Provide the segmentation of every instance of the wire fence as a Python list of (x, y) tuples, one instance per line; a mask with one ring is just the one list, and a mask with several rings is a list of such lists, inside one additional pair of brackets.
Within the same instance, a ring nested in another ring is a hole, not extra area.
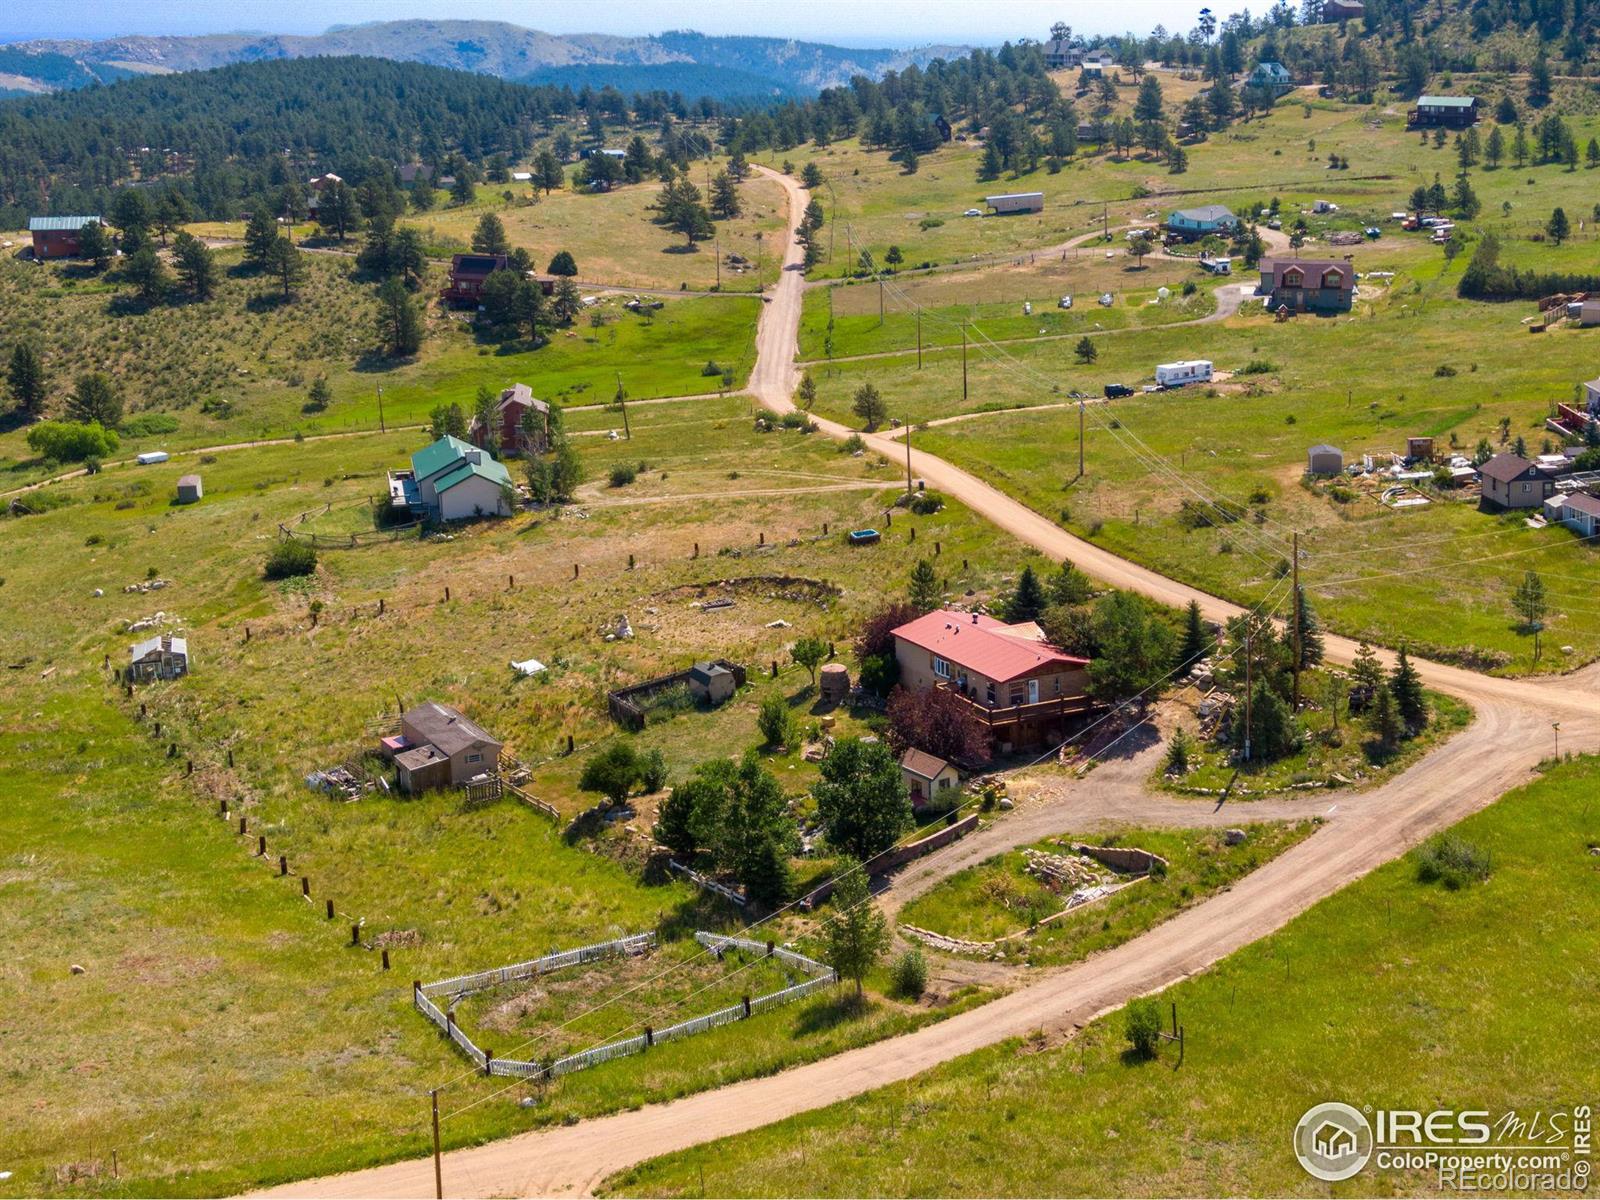
[(460, 996), (610, 957), (640, 954), (656, 946), (656, 934), (652, 931), (543, 956), (521, 963), (414, 986), (413, 1003), (420, 1013), (449, 1037), (477, 1068), (492, 1076), (541, 1079), (553, 1078), (644, 1051), (654, 1045), (693, 1036), (803, 998), (837, 983), (837, 974), (830, 966), (774, 944), (698, 931), (694, 937), (701, 946), (720, 955), (731, 948), (775, 959), (810, 976), (802, 982), (698, 1016), (660, 1030), (651, 1029), (542, 1064), (537, 1061), (494, 1057), (479, 1047), (431, 997), (441, 995)]

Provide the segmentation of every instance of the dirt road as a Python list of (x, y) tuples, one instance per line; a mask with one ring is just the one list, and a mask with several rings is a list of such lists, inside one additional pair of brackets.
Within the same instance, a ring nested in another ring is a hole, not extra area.
[[(1477, 711), (1474, 725), (1381, 788), (1335, 801), (1328, 826), (1228, 889), (1111, 952), (1047, 975), (989, 1004), (920, 1030), (777, 1074), (568, 1127), (521, 1135), (444, 1156), (444, 1182), (447, 1195), (570, 1195), (589, 1191), (611, 1173), (656, 1155), (747, 1130), (900, 1080), (1008, 1037), (1080, 1025), (1137, 995), (1161, 989), (1273, 931), (1318, 901), (1529, 779), (1531, 769), (1550, 747), (1550, 721), (1560, 720), (1571, 745), (1593, 746), (1600, 737), (1600, 666), (1552, 682), (1499, 680), (1448, 666), (1417, 662), (1428, 685), (1467, 699)], [(1178, 607), (1198, 598), (1207, 617), (1221, 621), (1238, 608), (1083, 542), (973, 476), (913, 448), (912, 469), (1014, 536), (1056, 558), (1068, 557), (1096, 578)], [(758, 328), (758, 360), (750, 388), (769, 409), (786, 411), (796, 382), (794, 352), (801, 297), (797, 246), (789, 246), (780, 282)], [(415, 1160), (281, 1188), (280, 1195), (345, 1197), (433, 1195), (432, 1162)], [(1157, 807), (1175, 803), (1154, 798), (1125, 810), (1131, 819), (1160, 818)], [(792, 215), (798, 217), (807, 197), (794, 181), (766, 171), (789, 191)], [(1348, 662), (1356, 648), (1347, 638), (1327, 637), (1328, 656)], [(882, 435), (867, 438), (873, 449), (901, 461), (904, 448)], [(851, 431), (835, 423), (818, 421), (829, 436), (846, 437)], [(1070, 798), (1057, 815), (1069, 825), (1075, 816)], [(1096, 771), (1084, 781), (1090, 789), (1109, 778)], [(1238, 817), (1267, 810), (1253, 804)]]

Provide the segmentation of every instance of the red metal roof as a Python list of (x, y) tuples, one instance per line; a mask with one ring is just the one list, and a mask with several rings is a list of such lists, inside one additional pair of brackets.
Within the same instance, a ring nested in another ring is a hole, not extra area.
[(1087, 665), (1088, 660), (1066, 654), (1038, 638), (1037, 627), (1029, 623), (1014, 627), (986, 615), (943, 610), (936, 610), (893, 630), (894, 636), (936, 654), (955, 665), (998, 682), (1004, 682), (1033, 672), (1042, 666), (1079, 667)]

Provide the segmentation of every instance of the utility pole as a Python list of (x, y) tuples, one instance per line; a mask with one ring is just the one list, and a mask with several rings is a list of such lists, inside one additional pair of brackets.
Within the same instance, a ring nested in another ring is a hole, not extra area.
[[(1247, 630), (1244, 641), (1246, 665), (1245, 718), (1243, 745), (1243, 758), (1247, 763), (1251, 757), (1252, 684), (1252, 658), (1250, 645), (1251, 639), (1250, 634)], [(1245, 619), (1248, 623), (1249, 618), (1247, 613)]]
[(879, 326), (882, 327), (884, 320), (884, 283), (881, 277), (878, 279), (879, 291), (879, 305), (880, 309), (879, 320)]
[(619, 371), (616, 376), (617, 380), (617, 386), (616, 399), (619, 406), (624, 423), (625, 433), (625, 440), (631, 441), (631, 432), (626, 411), (626, 398), (624, 386)]
[(918, 370), (922, 370), (922, 322), (921, 311), (920, 306), (916, 311), (917, 341), (917, 364)]
[(386, 428), (384, 419), (382, 395), (382, 389), (381, 384), (376, 385), (378, 412), (380, 420), (380, 432), (386, 432)]
[(1084, 439), (1085, 401), (1080, 397), (1078, 408), (1078, 478), (1081, 479), (1085, 475), (1084, 448)]
[(906, 470), (907, 492), (908, 497), (912, 496), (913, 489), (911, 459), (911, 446), (912, 428), (911, 423), (907, 420), (905, 441), (906, 449)]
[(1303, 660), (1302, 653), (1302, 620), (1301, 613), (1302, 597), (1299, 584), (1298, 531), (1293, 533), (1292, 591), (1293, 595), (1292, 617), (1293, 621), (1293, 703), (1292, 712), (1297, 714), (1300, 706), (1300, 680)]
[(964, 402), (968, 397), (967, 343), (964, 323), (961, 327), (962, 341), (962, 364), (963, 398)]
[(1110, 241), (1108, 222), (1108, 205), (1103, 205), (1103, 240)]
[(758, 232), (754, 234), (756, 245), (756, 262), (757, 274), (758, 294), (764, 291), (764, 282), (762, 276), (762, 244), (763, 238), (761, 233)]
[(435, 1181), (436, 1187), (436, 1200), (443, 1200), (442, 1173), (438, 1100), (438, 1089), (430, 1090), (432, 1113), (433, 1151)]
[(716, 261), (716, 290), (720, 291), (720, 234), (719, 231), (714, 234), (714, 253)]

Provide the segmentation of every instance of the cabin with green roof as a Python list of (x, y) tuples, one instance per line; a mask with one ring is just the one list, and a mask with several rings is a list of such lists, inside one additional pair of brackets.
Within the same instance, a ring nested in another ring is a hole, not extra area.
[(389, 472), (389, 489), (392, 506), (406, 508), (419, 516), (438, 521), (454, 521), (477, 517), (510, 515), (512, 482), (508, 469), (485, 450), (447, 434), (412, 455), (410, 470)]

